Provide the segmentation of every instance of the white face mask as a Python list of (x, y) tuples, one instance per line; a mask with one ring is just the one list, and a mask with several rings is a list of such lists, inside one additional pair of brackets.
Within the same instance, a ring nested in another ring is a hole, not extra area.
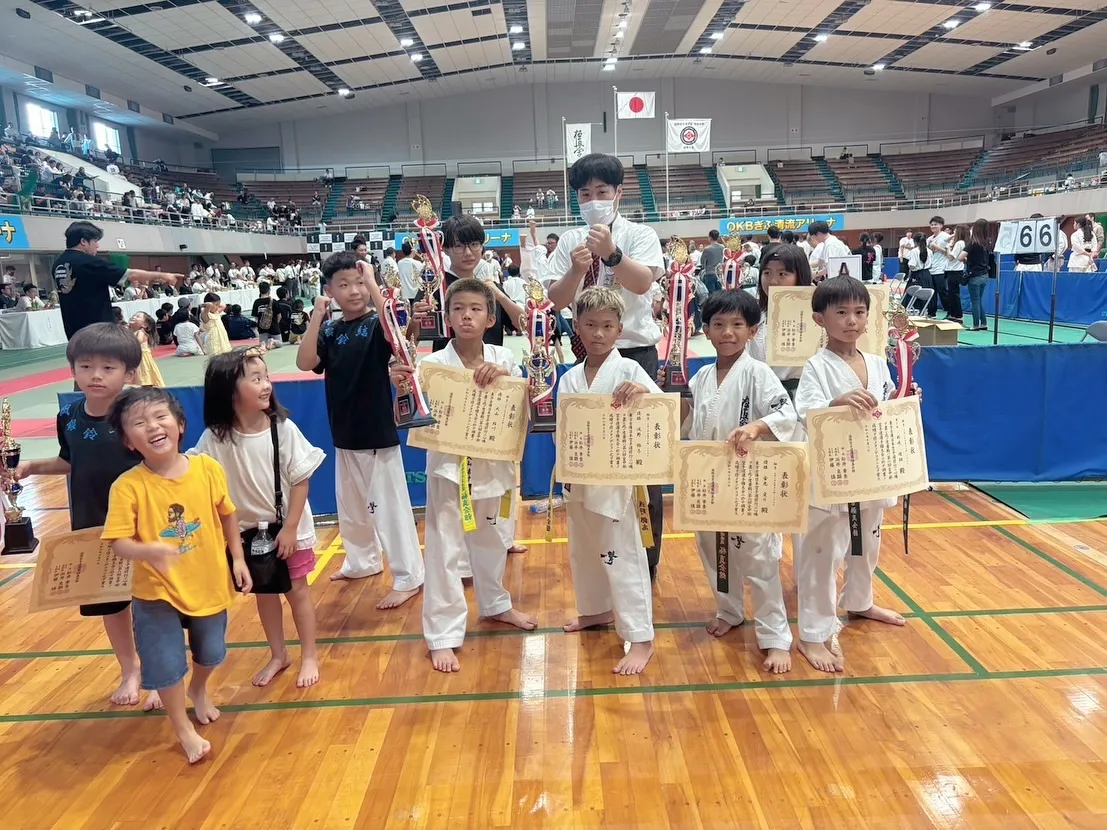
[(614, 200), (594, 200), (587, 202), (581, 202), (579, 207), (582, 219), (590, 226), (598, 224), (608, 224), (615, 218), (616, 212)]

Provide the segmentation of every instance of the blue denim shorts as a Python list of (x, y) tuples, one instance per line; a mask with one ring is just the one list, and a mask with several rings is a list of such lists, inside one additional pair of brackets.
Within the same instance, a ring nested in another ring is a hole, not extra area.
[(134, 598), (132, 605), (134, 635), (141, 668), (141, 685), (144, 690), (159, 690), (174, 686), (188, 674), (188, 661), (185, 646), (185, 629), (188, 629), (188, 644), (195, 665), (212, 668), (221, 664), (226, 658), (226, 645), (227, 611), (210, 616), (196, 617), (184, 615), (166, 601)]

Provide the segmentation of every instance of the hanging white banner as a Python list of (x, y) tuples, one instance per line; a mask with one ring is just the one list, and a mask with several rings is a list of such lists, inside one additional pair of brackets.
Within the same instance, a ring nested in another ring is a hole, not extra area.
[(692, 152), (710, 152), (710, 139), (711, 119), (668, 119), (666, 126), (666, 142), (667, 152), (673, 153)]
[(567, 165), (570, 166), (580, 158), (591, 153), (591, 123), (582, 123), (580, 124), (566, 124), (566, 141)]

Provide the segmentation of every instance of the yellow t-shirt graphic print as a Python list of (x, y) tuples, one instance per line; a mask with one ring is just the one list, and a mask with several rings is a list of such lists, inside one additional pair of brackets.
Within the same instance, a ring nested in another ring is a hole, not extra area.
[(135, 562), (132, 595), (140, 599), (166, 601), (179, 611), (190, 616), (209, 616), (231, 607), (234, 591), (225, 556), (226, 543), (220, 518), (236, 512), (228, 494), (225, 472), (218, 462), (206, 455), (189, 456), (189, 470), (177, 480), (164, 478), (139, 465), (119, 477), (112, 487), (107, 518), (102, 538), (106, 540), (131, 539), (146, 543), (161, 543), (175, 546), (181, 554), (165, 574), (145, 562)]

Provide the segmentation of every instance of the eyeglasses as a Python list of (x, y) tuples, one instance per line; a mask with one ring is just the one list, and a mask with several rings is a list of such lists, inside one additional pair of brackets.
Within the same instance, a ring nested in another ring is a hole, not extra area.
[(473, 253), (479, 253), (483, 247), (483, 242), (472, 242), (474, 243), (452, 245), (448, 250), (459, 251), (466, 249)]

